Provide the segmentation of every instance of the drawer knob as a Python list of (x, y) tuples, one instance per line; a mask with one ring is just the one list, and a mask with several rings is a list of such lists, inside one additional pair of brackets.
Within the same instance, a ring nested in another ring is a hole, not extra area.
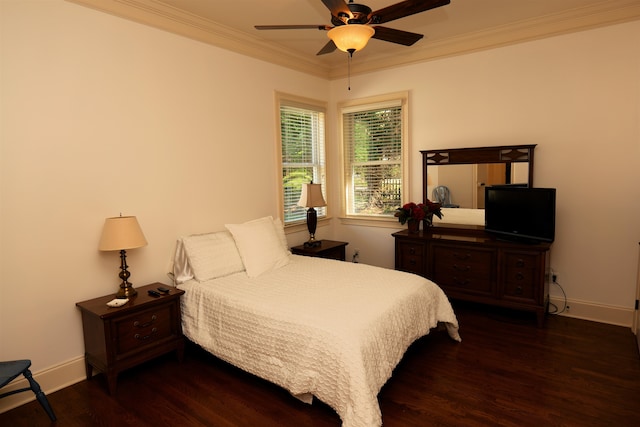
[(517, 259), (516, 263), (514, 264), (518, 267), (524, 267), (525, 265), (525, 263), (523, 259)]
[(416, 260), (415, 258), (411, 258), (410, 260), (409, 258), (409, 264), (413, 266), (417, 265), (416, 264)]
[(471, 254), (469, 253), (462, 253), (454, 252), (453, 255), (456, 258), (460, 260), (467, 260), (471, 258)]
[(469, 271), (471, 267), (469, 265), (461, 266), (456, 265), (458, 264), (453, 264), (453, 269), (460, 272), (467, 272)]
[(516, 275), (516, 279), (518, 280), (522, 280), (524, 279), (524, 275), (520, 272), (519, 271)]
[(142, 336), (139, 334), (135, 334), (134, 337), (135, 339), (143, 341), (144, 340), (146, 340), (150, 338), (157, 332), (157, 328), (153, 327), (150, 334)]
[(412, 255), (415, 255), (416, 251), (414, 247), (410, 247), (409, 249), (409, 253)]
[(453, 281), (458, 285), (463, 286), (465, 286), (469, 284), (469, 279), (460, 279), (456, 277), (453, 277)]
[(140, 328), (145, 328), (149, 326), (154, 323), (157, 318), (157, 317), (155, 314), (151, 316), (151, 320), (148, 322), (142, 323), (139, 321), (138, 320), (134, 321), (134, 326)]

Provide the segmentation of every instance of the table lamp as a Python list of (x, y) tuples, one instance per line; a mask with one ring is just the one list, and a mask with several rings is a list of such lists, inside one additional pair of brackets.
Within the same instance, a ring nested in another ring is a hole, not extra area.
[(116, 295), (116, 298), (125, 299), (137, 295), (137, 292), (133, 286), (128, 280), (130, 276), (126, 262), (126, 250), (142, 247), (147, 245), (147, 241), (135, 216), (120, 216), (118, 217), (106, 218), (99, 244), (99, 251), (111, 251), (120, 250), (121, 263), (119, 277), (122, 281), (120, 288)]
[(307, 225), (310, 237), (308, 241), (304, 243), (304, 247), (314, 247), (321, 246), (321, 241), (315, 241), (315, 233), (317, 225), (317, 213), (314, 207), (319, 207), (326, 206), (326, 203), (323, 197), (322, 192), (321, 184), (316, 184), (312, 183), (302, 185), (302, 190), (300, 199), (297, 206), (307, 207)]

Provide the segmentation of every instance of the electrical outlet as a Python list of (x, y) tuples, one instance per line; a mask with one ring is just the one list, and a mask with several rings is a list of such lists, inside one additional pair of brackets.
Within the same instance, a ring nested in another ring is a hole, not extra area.
[(352, 262), (354, 263), (358, 263), (359, 253), (359, 249), (354, 249), (354, 252), (352, 258)]
[(552, 283), (557, 283), (558, 279), (558, 274), (554, 272), (553, 274), (552, 272)]

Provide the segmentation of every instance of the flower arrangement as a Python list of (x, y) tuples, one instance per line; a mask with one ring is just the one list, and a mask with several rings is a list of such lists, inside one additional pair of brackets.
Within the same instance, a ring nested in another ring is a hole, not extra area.
[(417, 204), (413, 202), (410, 202), (396, 209), (394, 216), (398, 218), (399, 222), (404, 225), (408, 221), (413, 220), (417, 221), (426, 220), (427, 225), (431, 225), (433, 216), (434, 215), (441, 219), (443, 215), (440, 204), (432, 202), (427, 199), (425, 203), (421, 203)]

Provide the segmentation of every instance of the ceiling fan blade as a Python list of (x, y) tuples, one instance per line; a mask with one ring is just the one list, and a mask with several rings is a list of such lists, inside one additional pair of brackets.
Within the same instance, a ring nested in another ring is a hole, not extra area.
[(375, 33), (372, 37), (376, 39), (408, 46), (412, 45), (419, 40), (423, 38), (424, 35), (380, 26), (374, 26)]
[(435, 8), (450, 4), (450, 0), (407, 0), (376, 11), (371, 14), (373, 24), (380, 24), (384, 23)]
[(334, 17), (347, 16), (351, 16), (351, 12), (348, 6), (344, 0), (322, 0), (323, 4), (329, 9)]
[(334, 52), (337, 48), (337, 47), (333, 41), (334, 40), (330, 40), (316, 55), (321, 55)]
[(323, 30), (327, 31), (334, 27), (326, 25), (257, 25), (253, 27), (258, 30), (270, 30), (293, 29), (314, 29)]

